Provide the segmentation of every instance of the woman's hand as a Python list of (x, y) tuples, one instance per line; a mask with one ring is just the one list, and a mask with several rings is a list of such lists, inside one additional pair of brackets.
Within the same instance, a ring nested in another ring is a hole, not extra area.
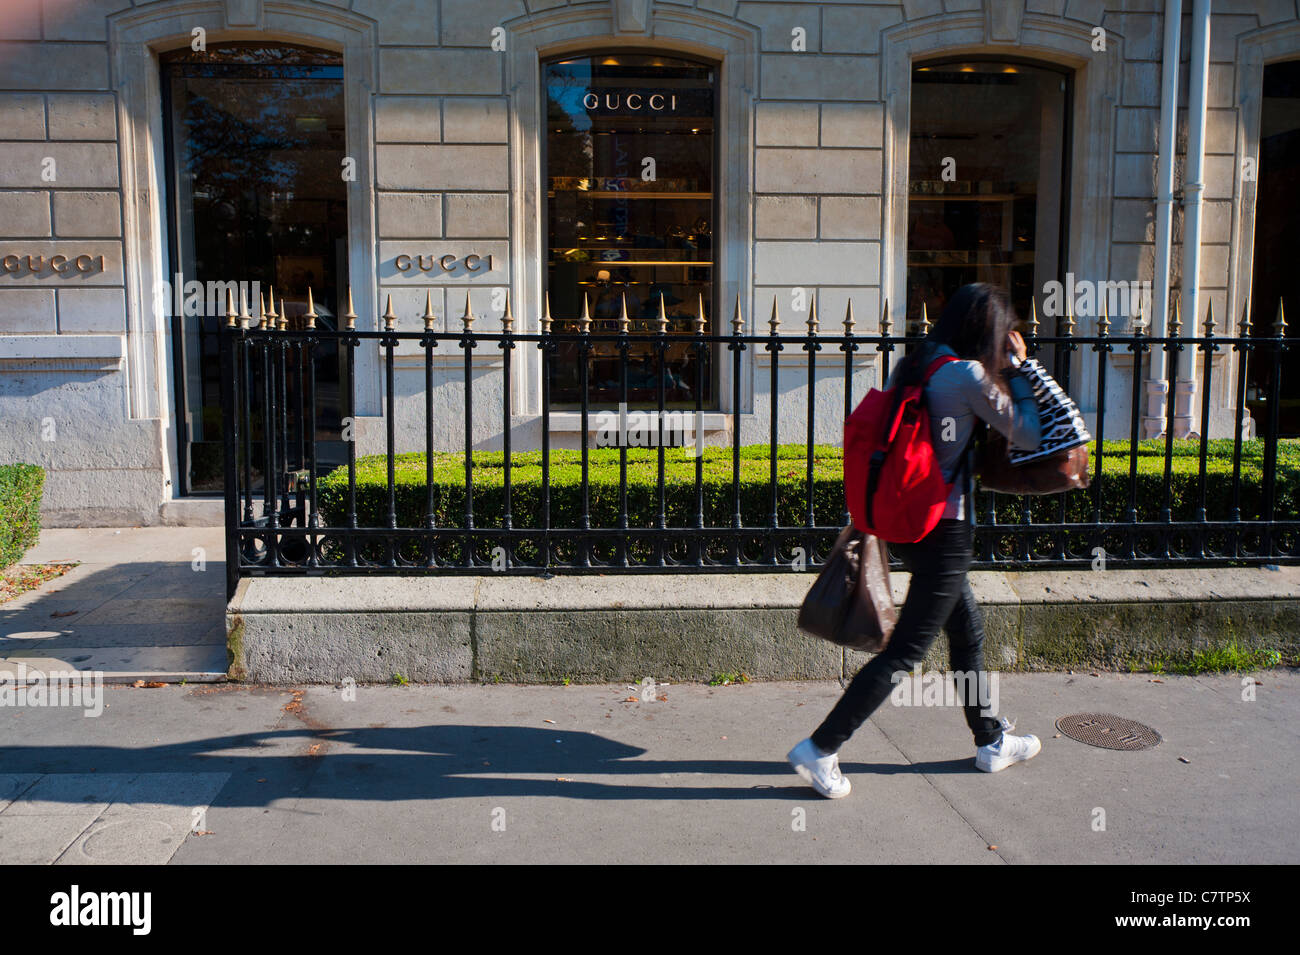
[(1025, 343), (1022, 337), (1017, 331), (1011, 330), (1008, 334), (1008, 354), (1014, 356), (1018, 361), (1022, 362), (1026, 359), (1027, 351)]

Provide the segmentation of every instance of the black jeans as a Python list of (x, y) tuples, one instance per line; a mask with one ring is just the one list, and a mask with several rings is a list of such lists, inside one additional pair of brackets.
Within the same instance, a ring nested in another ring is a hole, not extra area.
[[(983, 618), (969, 586), (968, 572), (973, 556), (973, 526), (965, 520), (945, 519), (921, 541), (910, 544), (890, 544), (890, 553), (898, 556), (912, 576), (908, 593), (887, 647), (859, 671), (831, 712), (810, 738), (825, 753), (836, 753), (858, 727), (889, 697), (894, 687), (894, 673), (909, 673), (924, 657), (942, 626), (949, 638), (952, 670), (957, 674), (983, 674)], [(982, 715), (979, 700), (967, 698), (963, 709), (977, 746), (998, 742), (1003, 733), (997, 717)]]

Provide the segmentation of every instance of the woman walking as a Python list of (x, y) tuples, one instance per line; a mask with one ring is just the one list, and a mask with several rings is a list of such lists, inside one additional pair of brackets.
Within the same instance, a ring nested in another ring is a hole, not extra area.
[(861, 669), (822, 724), (788, 754), (792, 767), (822, 795), (832, 799), (847, 796), (851, 786), (838, 767), (838, 750), (890, 694), (899, 674), (906, 674), (921, 662), (941, 627), (948, 634), (953, 672), (967, 675), (964, 713), (976, 745), (976, 767), (992, 773), (1037, 755), (1042, 746), (1037, 737), (1006, 734), (999, 719), (985, 711), (972, 688), (987, 681), (983, 658), (984, 622), (966, 576), (973, 558), (973, 437), (978, 427), (993, 426), (1017, 449), (1034, 450), (1040, 441), (1039, 413), (1029, 384), (1013, 366), (1026, 356), (1024, 340), (1013, 328), (1015, 315), (1005, 290), (982, 283), (964, 286), (952, 296), (926, 340), (894, 370), (886, 387), (918, 383), (933, 360), (946, 355), (958, 358), (936, 369), (924, 391), (937, 460), (945, 480), (953, 485), (940, 523), (917, 543), (889, 545), (911, 575), (910, 588), (887, 647)]

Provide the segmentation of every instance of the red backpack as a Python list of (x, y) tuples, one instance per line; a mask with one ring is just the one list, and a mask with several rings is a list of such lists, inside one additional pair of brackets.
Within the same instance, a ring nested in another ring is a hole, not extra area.
[(871, 390), (846, 420), (844, 443), (844, 482), (847, 506), (855, 527), (889, 543), (917, 542), (935, 528), (942, 516), (952, 485), (944, 481), (931, 440), (930, 420), (924, 400), (924, 388), (937, 369), (957, 359), (951, 355), (935, 358), (918, 384)]

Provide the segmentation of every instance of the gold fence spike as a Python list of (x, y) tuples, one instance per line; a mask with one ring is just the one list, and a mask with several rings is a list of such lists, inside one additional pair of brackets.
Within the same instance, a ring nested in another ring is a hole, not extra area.
[(355, 329), (355, 325), (357, 317), (354, 310), (352, 290), (349, 285), (347, 292), (347, 310), (344, 315), (346, 329), (350, 331)]
[(1072, 302), (1067, 301), (1064, 319), (1062, 324), (1063, 334), (1066, 337), (1072, 336), (1077, 323), (1073, 317)]
[(590, 317), (589, 298), (588, 294), (584, 293), (582, 313), (579, 318), (579, 329), (582, 334), (589, 333), (592, 322)]
[(739, 294), (737, 294), (735, 301), (735, 305), (732, 322), (733, 334), (737, 336), (743, 335), (744, 323)]
[[(1101, 303), (1101, 314), (1098, 320), (1098, 335), (1103, 337), (1107, 335), (1110, 324), (1104, 298)], [(1069, 305), (1067, 302), (1067, 310)]]
[(1175, 298), (1173, 313), (1168, 327), (1169, 337), (1179, 337), (1181, 332), (1181, 305), (1180, 298)]
[(1238, 337), (1247, 338), (1251, 336), (1250, 305), (1249, 300), (1243, 304), (1242, 315)]
[(510, 293), (508, 287), (505, 291), (505, 307), (501, 322), (503, 331), (509, 333), (513, 331), (514, 318), (512, 313)]
[(262, 327), (267, 329), (274, 330), (278, 327), (278, 316), (275, 310), (276, 305), (273, 285), (269, 286), (268, 303), (269, 307), (262, 320)]
[(426, 289), (426, 308), (423, 317), (423, 322), (426, 332), (432, 331), (436, 320), (436, 316), (432, 306), (431, 293), (431, 289)]
[(540, 329), (543, 334), (550, 334), (553, 320), (551, 314), (549, 294), (549, 289), (544, 293), (544, 308), (543, 313), (540, 319)]
[(626, 293), (622, 293), (621, 298), (619, 321), (619, 329), (621, 334), (627, 334), (630, 328), (630, 321), (627, 310), (627, 306)]
[(843, 323), (846, 336), (852, 336), (855, 324), (855, 318), (851, 296), (847, 300), (845, 317)]
[(810, 336), (817, 336), (819, 327), (817, 312), (817, 297), (815, 292), (810, 299), (809, 317), (806, 322)]
[(306, 321), (306, 327), (309, 329), (315, 329), (317, 314), (314, 307), (314, 303), (313, 294), (310, 286), (308, 286), (308, 299), (307, 310), (304, 314)]
[(924, 300), (922, 303), (922, 312), (920, 322), (920, 330), (922, 337), (928, 336), (930, 329), (930, 322), (928, 316), (928, 309), (927, 304)]
[(1026, 324), (1031, 338), (1038, 338), (1038, 331), (1040, 324), (1037, 314), (1035, 299), (1031, 296), (1030, 303), (1031, 307), (1029, 320)]
[(239, 316), (235, 306), (233, 290), (229, 288), (227, 290), (227, 306), (226, 323), (228, 327), (235, 327)]
[(464, 313), (461, 317), (462, 324), (466, 332), (472, 331), (472, 327), (475, 317), (472, 312), (470, 291), (467, 289), (466, 293)]
[(282, 331), (286, 329), (288, 324), (287, 313), (287, 309), (285, 305), (285, 301), (282, 296), (281, 303), (280, 313), (278, 317), (278, 329)]
[(391, 293), (389, 293), (386, 300), (386, 309), (382, 317), (384, 321), (385, 330), (390, 331), (394, 329), (397, 316), (393, 309)]
[(1274, 325), (1274, 338), (1285, 338), (1286, 322), (1284, 312), (1283, 298), (1279, 298), (1277, 316)]
[(1213, 314), (1213, 301), (1209, 300), (1207, 307), (1207, 315), (1204, 324), (1204, 337), (1213, 337), (1215, 325)]
[(779, 323), (778, 298), (774, 295), (769, 323), (770, 335), (775, 337), (778, 333)]
[(657, 323), (659, 334), (666, 334), (668, 330), (668, 320), (666, 315), (665, 300), (665, 293), (661, 291), (659, 303)]
[(707, 329), (707, 321), (702, 293), (698, 293), (698, 308), (695, 322), (697, 335), (704, 335)]
[(891, 323), (889, 316), (889, 303), (887, 298), (885, 298), (883, 304), (882, 310), (879, 323), (879, 330), (882, 337), (887, 337), (890, 331)]

